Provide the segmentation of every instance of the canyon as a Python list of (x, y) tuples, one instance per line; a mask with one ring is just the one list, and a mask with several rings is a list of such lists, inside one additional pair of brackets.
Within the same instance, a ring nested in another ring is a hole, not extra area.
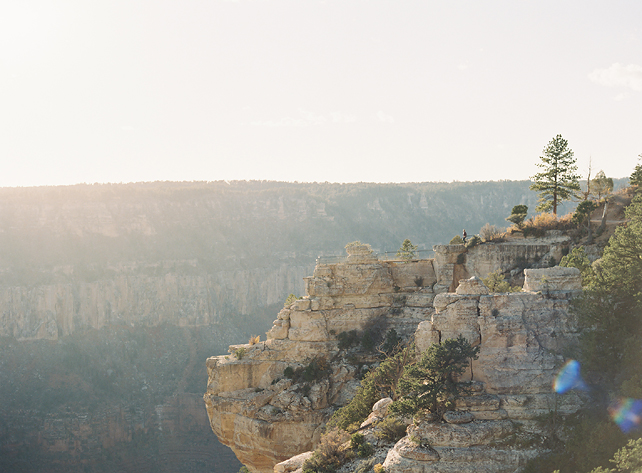
[[(347, 241), (368, 240), (382, 259), (391, 259), (404, 238), (411, 238), (423, 259), (433, 258), (432, 245), (447, 242), (465, 226), (470, 235), (486, 223), (503, 226), (512, 206), (520, 202), (534, 207), (537, 196), (528, 189), (529, 181), (460, 183), (354, 184), (217, 181), (213, 182), (167, 182), (23, 188), (0, 188), (0, 373), (0, 470), (41, 471), (44, 465), (64, 471), (137, 471), (126, 466), (137, 452), (160, 452), (165, 448), (150, 420), (143, 429), (136, 418), (156, 419), (157, 408), (179, 405), (176, 400), (202, 395), (208, 381), (204, 360), (270, 329), (288, 294), (305, 295), (306, 278), (318, 262), (332, 262)], [(188, 445), (195, 437), (209, 435), (208, 446), (225, 465), (194, 466), (191, 472), (236, 471), (240, 465), (225, 447), (220, 446), (208, 425), (204, 408), (190, 428), (174, 428), (174, 435), (188, 439), (171, 445)], [(491, 254), (473, 264), (471, 252), (468, 265), (481, 274), (491, 267), (483, 263)], [(454, 264), (452, 281), (469, 276)], [(100, 428), (112, 418), (123, 419), (117, 428)], [(433, 295), (416, 293), (411, 296), (425, 304)], [(98, 439), (78, 448), (78, 436)], [(401, 314), (410, 311), (398, 300), (393, 309)], [(82, 435), (69, 426), (82, 425)], [(129, 459), (121, 464), (113, 458)]]

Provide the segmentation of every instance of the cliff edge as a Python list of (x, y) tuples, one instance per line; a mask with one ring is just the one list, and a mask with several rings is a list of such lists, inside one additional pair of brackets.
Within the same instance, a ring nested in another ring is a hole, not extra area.
[[(568, 314), (569, 300), (581, 289), (578, 271), (571, 268), (530, 269), (561, 255), (569, 240), (554, 234), (549, 239), (525, 240), (517, 243), (485, 244), (468, 250), (462, 245), (435, 246), (435, 258), (419, 260), (381, 261), (364, 245), (347, 246), (348, 256), (339, 260), (318, 260), (313, 276), (306, 279), (306, 296), (280, 311), (265, 342), (230, 347), (230, 355), (207, 359), (208, 387), (204, 398), (212, 429), (221, 442), (231, 447), (241, 462), (254, 472), (273, 472), (276, 464), (315, 447), (331, 414), (351, 399), (358, 387), (360, 376), (379, 361), (370, 344), (364, 346), (363, 339), (381, 342), (390, 333), (425, 350), (430, 344), (461, 335), (480, 348), (479, 359), (472, 364), (468, 381), (474, 382), (475, 393), (459, 401), (452, 422), (427, 422), (409, 426), (408, 435), (424, 440), (415, 448), (406, 437), (386, 450), (385, 471), (516, 471), (527, 459), (541, 452), (541, 445), (523, 449), (495, 447), (520, 428), (536, 434), (537, 427), (533, 419), (557, 406), (558, 413), (573, 413), (582, 403), (575, 394), (558, 399), (551, 392), (552, 379), (564, 360), (560, 351), (574, 342), (577, 335), (573, 319)], [(516, 278), (525, 277), (524, 293), (491, 294), (478, 278), (498, 269)], [(421, 445), (430, 445), (430, 454), (420, 453)], [(359, 334), (360, 344), (351, 342), (350, 334)]]

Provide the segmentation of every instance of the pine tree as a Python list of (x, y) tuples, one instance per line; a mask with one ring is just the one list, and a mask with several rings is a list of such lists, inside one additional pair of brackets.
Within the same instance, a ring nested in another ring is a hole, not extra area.
[(544, 155), (539, 158), (543, 161), (536, 165), (544, 170), (530, 178), (535, 182), (529, 187), (540, 194), (539, 203), (535, 210), (542, 212), (546, 212), (552, 209), (553, 214), (557, 215), (557, 208), (562, 201), (571, 199), (580, 189), (579, 182), (580, 176), (576, 174), (577, 168), (573, 151), (568, 148), (568, 142), (559, 134), (551, 140), (543, 151)]
[(594, 266), (595, 274), (578, 305), (577, 312), (586, 327), (592, 328), (582, 335), (585, 359), (589, 369), (604, 375), (612, 381), (636, 377), (642, 382), (642, 353), (639, 349), (639, 339), (642, 335), (642, 271), (642, 194), (638, 194), (626, 211), (626, 218), (631, 220), (624, 226), (619, 226), (606, 247), (602, 257)]
[[(629, 179), (629, 182), (631, 186), (635, 186), (639, 189), (642, 185), (642, 164), (638, 164), (635, 168)], [(642, 159), (642, 154), (639, 154), (640, 158)]]
[(523, 229), (523, 222), (527, 216), (528, 210), (528, 206), (520, 204), (513, 207), (510, 216), (505, 219), (516, 225), (518, 229)]
[(392, 403), (389, 409), (392, 413), (404, 415), (413, 415), (421, 410), (426, 410), (440, 415), (466, 390), (459, 382), (459, 377), (465, 372), (470, 360), (478, 358), (479, 347), (473, 347), (461, 334), (457, 339), (447, 339), (438, 344), (433, 344), (423, 354), (419, 362), (407, 366), (397, 386), (397, 394), (401, 398)]
[(415, 253), (417, 249), (417, 245), (413, 245), (409, 239), (405, 239), (396, 254), (397, 257), (400, 257), (405, 260), (410, 260), (415, 257)]

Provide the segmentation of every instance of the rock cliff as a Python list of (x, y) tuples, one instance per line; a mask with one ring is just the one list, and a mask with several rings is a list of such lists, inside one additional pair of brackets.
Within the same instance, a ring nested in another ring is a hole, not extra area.
[(229, 324), (229, 314), (234, 311), (236, 318), (251, 315), (258, 319), (257, 308), (274, 306), (281, 303), (289, 292), (301, 293), (303, 289), (302, 277), (310, 273), (311, 266), (295, 266), (283, 264), (274, 268), (257, 268), (250, 270), (220, 271), (208, 274), (196, 261), (173, 261), (150, 265), (132, 263), (126, 266), (113, 266), (105, 277), (95, 281), (84, 281), (72, 278), (68, 281), (40, 285), (0, 286), (0, 335), (22, 340), (46, 339), (54, 340), (80, 330), (97, 329), (113, 324), (125, 324), (131, 326), (156, 326), (162, 324), (171, 324), (179, 327), (212, 325), (222, 323)]
[[(558, 351), (574, 342), (576, 335), (573, 322), (567, 311), (570, 298), (579, 291), (579, 273), (559, 268), (551, 270), (526, 270), (526, 292), (513, 294), (490, 294), (477, 277), (499, 269), (518, 278), (525, 267), (542, 265), (569, 243), (561, 236), (545, 239), (482, 245), (468, 250), (462, 245), (437, 246), (435, 259), (400, 261), (379, 260), (366, 245), (347, 246), (348, 256), (340, 261), (318, 261), (312, 277), (306, 278), (306, 296), (280, 311), (264, 343), (230, 346), (230, 355), (207, 359), (209, 379), (205, 402), (212, 429), (222, 443), (230, 446), (241, 461), (253, 472), (271, 472), (276, 464), (314, 447), (330, 414), (353, 397), (361, 372), (376, 363), (376, 356), (361, 347), (352, 348), (344, 342), (351, 331), (381, 338), (392, 329), (407, 342), (413, 340), (421, 350), (438, 341), (461, 334), (480, 348), (480, 358), (472, 365), (471, 378), (477, 388), (476, 394), (461, 401), (460, 410), (472, 413), (464, 423), (417, 425), (411, 433), (434, 446), (438, 455), (423, 457), (406, 442), (391, 451), (386, 461), (389, 471), (461, 471), (463, 463), (477, 463), (487, 456), (488, 471), (513, 471), (526, 459), (540, 451), (536, 448), (519, 453), (490, 446), (515, 433), (515, 422), (533, 431), (533, 417), (550, 411), (556, 399), (550, 394), (552, 378), (563, 360)], [(324, 376), (304, 378), (286, 375), (320, 365), (327, 367)], [(579, 407), (580, 399), (570, 396), (558, 405), (558, 412), (571, 412)], [(425, 469), (421, 461), (440, 462), (439, 469)], [(420, 462), (419, 469), (408, 470), (408, 462)], [(507, 470), (493, 470), (501, 462), (507, 463)], [(473, 279), (458, 280), (461, 275)]]

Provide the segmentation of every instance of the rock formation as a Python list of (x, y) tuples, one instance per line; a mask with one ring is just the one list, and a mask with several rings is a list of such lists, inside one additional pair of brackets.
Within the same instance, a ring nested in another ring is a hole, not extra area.
[[(470, 366), (476, 393), (460, 401), (457, 410), (446, 417), (449, 422), (411, 427), (411, 435), (425, 440), (433, 450), (421, 453), (405, 440), (391, 451), (385, 464), (393, 471), (474, 471), (470, 463), (490, 465), (484, 471), (513, 471), (539, 449), (516, 452), (493, 446), (514, 433), (517, 427), (534, 430), (533, 417), (550, 411), (556, 399), (551, 393), (551, 381), (562, 360), (559, 350), (575, 341), (576, 332), (567, 311), (570, 298), (579, 290), (579, 272), (565, 269), (541, 270), (532, 274), (526, 271), (526, 288), (546, 284), (546, 291), (491, 295), (478, 278), (498, 269), (516, 275), (524, 267), (542, 265), (567, 242), (556, 236), (547, 240), (486, 244), (466, 250), (462, 245), (437, 246), (435, 259), (400, 261), (380, 261), (365, 245), (347, 246), (348, 257), (340, 261), (318, 261), (312, 277), (306, 278), (306, 296), (280, 311), (264, 343), (230, 346), (230, 355), (208, 358), (208, 388), (204, 398), (213, 431), (221, 442), (231, 447), (239, 459), (253, 472), (272, 472), (275, 464), (313, 448), (332, 412), (352, 399), (362, 369), (376, 363), (376, 357), (356, 348), (340, 347), (341, 335), (353, 331), (382, 335), (393, 328), (405, 341), (414, 340), (421, 350), (433, 343), (462, 334), (472, 343), (480, 346), (480, 358)], [(314, 364), (328, 367), (325, 376), (315, 378), (286, 377), (298, 368), (300, 372)], [(581, 404), (576, 395), (558, 401), (558, 413), (573, 412)], [(508, 470), (493, 470), (494, 466), (504, 462)], [(420, 466), (410, 469), (408, 462), (416, 462)], [(454, 281), (461, 274), (471, 279)], [(441, 469), (432, 469), (437, 460)], [(475, 274), (481, 267), (486, 274)]]

